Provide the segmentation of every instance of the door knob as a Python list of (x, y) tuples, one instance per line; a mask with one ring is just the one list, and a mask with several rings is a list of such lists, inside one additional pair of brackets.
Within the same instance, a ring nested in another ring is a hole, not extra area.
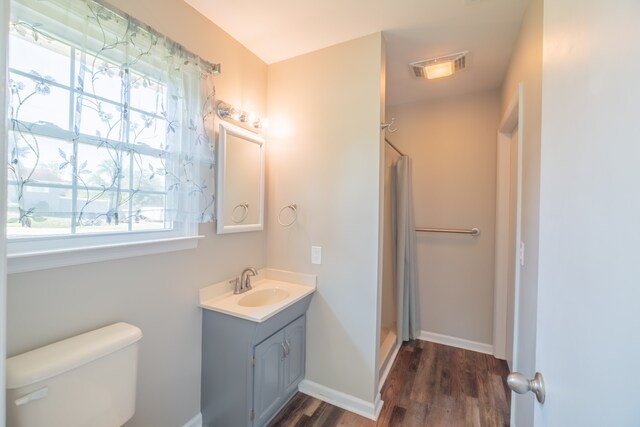
[(524, 394), (531, 391), (536, 395), (537, 401), (544, 404), (545, 398), (545, 388), (542, 374), (537, 371), (533, 379), (529, 380), (524, 375), (519, 372), (511, 372), (507, 378), (507, 384), (511, 390), (519, 394)]

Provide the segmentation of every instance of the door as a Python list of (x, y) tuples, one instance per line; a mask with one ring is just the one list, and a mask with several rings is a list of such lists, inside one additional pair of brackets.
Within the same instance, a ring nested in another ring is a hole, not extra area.
[[(526, 342), (533, 341), (527, 357), (544, 376), (547, 397), (544, 404), (535, 403), (531, 393), (519, 397), (528, 401), (533, 409), (516, 427), (593, 426), (635, 427), (640, 425), (640, 371), (637, 366), (640, 349), (640, 225), (640, 144), (637, 139), (640, 134), (640, 44), (628, 41), (640, 39), (640, 2), (629, 0), (605, 3), (598, 0), (571, 0), (559, 2), (544, 2), (542, 118), (540, 170), (539, 243), (536, 292), (529, 294), (537, 308), (532, 314), (536, 321), (536, 338), (526, 337), (518, 329), (518, 349)], [(615, 58), (613, 64), (596, 59), (606, 57)], [(523, 271), (529, 267), (526, 249)]]
[(283, 346), (284, 341), (284, 331), (279, 331), (255, 347), (254, 352), (255, 361), (254, 378), (254, 413), (255, 420), (254, 425), (262, 426), (280, 406), (281, 402), (283, 383), (283, 365), (282, 361), (285, 356), (285, 350)]
[(284, 397), (285, 399), (297, 391), (298, 385), (304, 377), (305, 371), (305, 342), (306, 330), (305, 317), (303, 316), (285, 328), (285, 335), (286, 357), (284, 361)]
[(253, 425), (260, 426), (264, 425), (297, 390), (299, 382), (303, 379), (305, 372), (305, 354), (306, 316), (302, 316), (277, 332), (254, 348), (255, 365), (254, 372), (254, 413), (255, 420)]

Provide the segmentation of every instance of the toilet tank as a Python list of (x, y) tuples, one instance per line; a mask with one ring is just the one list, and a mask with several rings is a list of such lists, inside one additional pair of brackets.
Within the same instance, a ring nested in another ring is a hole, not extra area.
[(7, 359), (6, 368), (7, 410), (7, 427), (120, 427), (133, 416), (135, 407), (138, 343), (142, 336), (141, 329), (126, 323), (118, 323), (63, 340)]

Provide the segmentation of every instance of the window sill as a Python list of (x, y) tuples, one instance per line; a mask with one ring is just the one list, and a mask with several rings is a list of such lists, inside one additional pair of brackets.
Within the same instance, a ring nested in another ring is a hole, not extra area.
[(41, 270), (89, 263), (127, 258), (196, 248), (198, 239), (205, 237), (197, 234), (196, 236), (181, 237), (148, 241), (105, 245), (52, 251), (35, 252), (7, 255), (7, 268), (9, 274)]

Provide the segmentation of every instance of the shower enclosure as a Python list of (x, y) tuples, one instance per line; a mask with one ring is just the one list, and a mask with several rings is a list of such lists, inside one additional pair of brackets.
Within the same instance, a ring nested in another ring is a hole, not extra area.
[(393, 237), (391, 197), (391, 175), (394, 162), (399, 158), (399, 154), (387, 144), (385, 144), (384, 187), (384, 220), (382, 280), (381, 299), (380, 346), (379, 370), (381, 381), (392, 362), (391, 358), (398, 344), (397, 333), (397, 288), (395, 282), (393, 243)]

